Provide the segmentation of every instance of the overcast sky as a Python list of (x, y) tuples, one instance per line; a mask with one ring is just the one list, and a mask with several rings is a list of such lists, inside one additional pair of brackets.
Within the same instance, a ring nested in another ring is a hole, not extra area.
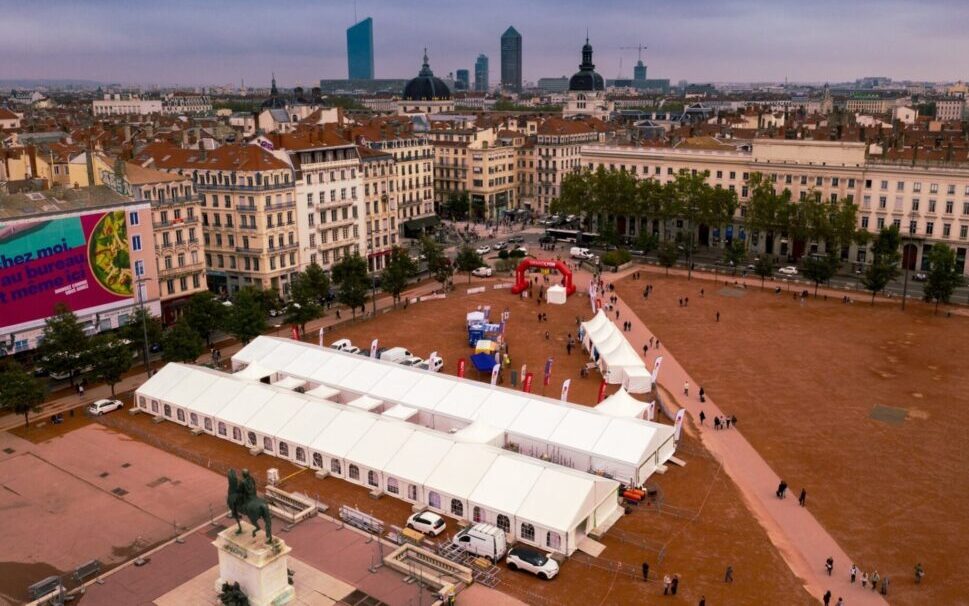
[[(645, 42), (648, 77), (708, 81), (844, 81), (867, 75), (885, 75), (895, 79), (940, 80), (967, 79), (969, 0), (582, 0), (358, 0), (357, 16), (374, 18), (375, 68), (377, 77), (411, 77), (419, 70), (422, 48), (427, 45), (432, 67), (439, 77), (462, 67), (473, 71), (474, 58), (482, 52), (490, 57), (492, 83), (500, 79), (499, 35), (511, 24), (523, 35), (524, 79), (534, 81), (543, 76), (569, 75), (576, 71), (587, 27), (594, 48), (597, 70), (609, 79), (618, 76), (621, 58), (623, 77), (631, 77), (637, 51), (619, 49)], [(354, 2), (287, 0), (73, 0), (9, 0), (0, 13), (0, 78), (74, 78), (149, 84), (228, 84), (267, 85), (273, 70), (281, 86), (312, 86), (318, 79), (347, 77), (345, 29), (354, 22)]]

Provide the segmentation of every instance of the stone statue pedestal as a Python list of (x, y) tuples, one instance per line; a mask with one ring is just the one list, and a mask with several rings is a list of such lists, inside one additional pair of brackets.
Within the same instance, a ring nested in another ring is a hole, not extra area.
[(256, 536), (252, 537), (253, 526), (243, 520), (241, 534), (236, 534), (237, 528), (235, 523), (219, 533), (213, 544), (218, 549), (219, 559), (219, 576), (214, 586), (217, 593), (221, 591), (222, 584), (238, 582), (242, 591), (246, 594), (251, 606), (281, 606), (294, 600), (295, 594), (293, 586), (288, 584), (288, 555), (291, 550), (282, 539), (274, 537), (274, 544), (267, 544), (264, 531), (258, 532)]

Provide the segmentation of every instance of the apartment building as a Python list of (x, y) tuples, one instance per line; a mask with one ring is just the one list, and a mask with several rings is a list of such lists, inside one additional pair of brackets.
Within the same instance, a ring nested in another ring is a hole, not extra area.
[(962, 120), (966, 107), (966, 100), (962, 98), (950, 97), (945, 98), (940, 98), (935, 100), (936, 111), (935, 116), (937, 120), (946, 121), (955, 121)]
[(395, 181), (395, 165), (393, 156), (388, 153), (375, 150), (362, 145), (357, 148), (360, 158), (363, 180), (364, 202), (365, 248), (369, 271), (380, 271), (386, 266), (386, 262), (393, 248), (398, 242), (396, 195), (394, 191)]
[(603, 140), (608, 129), (605, 123), (595, 118), (577, 119), (569, 120), (557, 117), (550, 117), (539, 125), (535, 142), (535, 153), (536, 191), (534, 211), (541, 214), (548, 213), (552, 201), (558, 197), (561, 191), (561, 183), (564, 176), (579, 169), (582, 163), (580, 153), (583, 146)]
[[(132, 162), (123, 163), (122, 175), (104, 174), (101, 179), (112, 188), (120, 182), (135, 202), (148, 201), (151, 207), (154, 247), (162, 321), (167, 325), (175, 322), (181, 314), (181, 309), (192, 295), (207, 289), (205, 250), (203, 243), (200, 200), (190, 177), (144, 167)], [(120, 175), (120, 181), (112, 178)]]
[(477, 131), (468, 148), (469, 160), (469, 172), (465, 186), (468, 192), (471, 208), (483, 209), (485, 218), (493, 220), (500, 219), (504, 211), (517, 208), (517, 148), (525, 144), (525, 136), (515, 131), (502, 130), (495, 127)]
[(434, 199), (434, 165), (435, 157), (433, 144), (425, 135), (411, 131), (403, 131), (398, 134), (386, 135), (379, 139), (366, 141), (366, 145), (372, 149), (390, 154), (394, 158), (396, 182), (393, 189), (397, 198), (397, 222), (403, 237), (417, 237), (439, 223), (439, 217), (435, 214)]
[[(698, 236), (700, 245), (721, 245), (732, 238), (747, 239), (744, 219), (749, 193), (747, 182), (751, 173), (759, 172), (768, 176), (779, 191), (790, 190), (794, 200), (802, 200), (811, 195), (826, 200), (845, 197), (859, 205), (859, 227), (874, 233), (891, 224), (898, 226), (903, 236), (903, 265), (911, 269), (926, 269), (928, 251), (935, 243), (944, 242), (955, 249), (960, 270), (966, 272), (966, 256), (969, 251), (969, 165), (927, 160), (919, 162), (893, 160), (867, 155), (865, 143), (829, 141), (755, 139), (749, 152), (740, 148), (730, 151), (704, 149), (602, 145), (592, 144), (582, 147), (582, 164), (593, 169), (599, 166), (630, 172), (640, 178), (652, 178), (662, 182), (672, 180), (681, 169), (700, 174), (706, 171), (710, 185), (737, 191), (740, 203), (734, 222), (719, 238), (713, 226), (698, 226)], [(815, 249), (818, 243), (791, 243), (783, 233), (772, 239), (753, 232), (749, 237), (753, 249), (783, 256), (804, 254)], [(630, 217), (619, 220), (620, 233), (636, 236), (643, 228), (660, 234), (660, 222), (651, 218)], [(867, 246), (853, 246), (842, 254), (846, 261), (863, 265), (869, 259)]]
[(97, 99), (92, 102), (92, 111), (95, 116), (169, 114), (174, 115), (179, 115), (191, 113), (205, 113), (213, 111), (210, 98), (206, 95), (201, 95), (177, 92), (166, 95), (159, 99), (143, 98), (138, 95), (104, 94), (103, 99)]
[(168, 143), (152, 143), (140, 151), (135, 157), (137, 164), (190, 177), (199, 193), (208, 285), (215, 292), (230, 294), (245, 286), (254, 286), (275, 291), (285, 297), (291, 277), (300, 267), (296, 201), (296, 186), (291, 165), (259, 145), (247, 144), (227, 145), (210, 150), (183, 149)]
[(286, 134), (274, 134), (271, 139), (278, 153), (287, 155), (296, 172), (297, 230), (302, 268), (313, 262), (328, 270), (345, 257), (363, 253), (365, 245), (364, 238), (363, 188), (359, 157), (356, 145), (346, 140), (333, 128), (313, 128)]
[(901, 105), (908, 105), (911, 101), (909, 97), (903, 97), (891, 95), (869, 94), (856, 94), (845, 101), (845, 109), (849, 112), (854, 112), (870, 114), (891, 114), (894, 108)]

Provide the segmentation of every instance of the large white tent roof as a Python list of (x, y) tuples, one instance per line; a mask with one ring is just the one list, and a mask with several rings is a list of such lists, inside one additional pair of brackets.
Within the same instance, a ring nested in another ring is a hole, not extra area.
[(151, 376), (152, 381), (144, 383), (139, 389), (139, 393), (147, 398), (157, 398), (162, 397), (187, 374), (185, 367), (174, 364), (168, 364)]
[(298, 415), (302, 408), (307, 405), (318, 406), (315, 402), (308, 402), (294, 393), (278, 393), (271, 398), (246, 421), (246, 426), (264, 435), (275, 436), (282, 427), (286, 425), (288, 421)]
[(308, 447), (313, 443), (315, 439), (324, 429), (340, 412), (339, 408), (328, 406), (317, 406), (310, 402), (300, 410), (299, 414), (293, 416), (275, 433), (278, 439), (293, 444)]
[(489, 509), (510, 514), (515, 514), (541, 474), (545, 467), (540, 464), (529, 459), (509, 457), (500, 457), (491, 465), (469, 497), (470, 500)]
[(593, 452), (596, 442), (611, 419), (602, 415), (580, 410), (570, 410), (561, 420), (555, 428), (549, 439), (553, 442), (586, 452)]
[(397, 451), (393, 457), (384, 468), (385, 473), (418, 484), (424, 484), (427, 478), (448, 454), (454, 444), (453, 440), (424, 431), (415, 431)]
[(621, 386), (615, 393), (607, 397), (599, 404), (594, 409), (616, 417), (641, 417), (646, 409), (648, 404), (633, 397)]
[[(587, 474), (580, 474), (565, 469), (545, 468), (535, 482), (516, 513), (519, 519), (529, 520), (551, 529), (566, 533), (588, 516), (587, 512), (604, 498), (610, 498), (616, 489), (613, 482)], [(566, 500), (558, 497), (564, 494), (573, 495), (572, 499)]]
[(191, 404), (195, 411), (206, 416), (214, 416), (224, 407), (228, 405), (247, 387), (248, 383), (225, 376), (218, 376), (208, 388), (200, 392)]
[(462, 443), (455, 443), (440, 463), (427, 477), (426, 485), (441, 492), (467, 499), (499, 455), (500, 451), (491, 449), (482, 449), (477, 445)]
[(367, 432), (378, 420), (373, 417), (356, 413), (356, 411), (346, 410), (340, 412), (317, 436), (310, 446), (313, 449), (332, 456), (342, 458)]
[(252, 383), (245, 386), (230, 403), (220, 408), (217, 412), (213, 413), (218, 419), (237, 426), (245, 426), (250, 418), (266, 404), (275, 394), (275, 390), (267, 390), (262, 387), (263, 383)]
[(346, 454), (346, 458), (353, 461), (374, 469), (383, 469), (390, 461), (397, 451), (415, 431), (413, 425), (401, 422), (387, 422), (385, 423), (375, 423), (368, 431)]

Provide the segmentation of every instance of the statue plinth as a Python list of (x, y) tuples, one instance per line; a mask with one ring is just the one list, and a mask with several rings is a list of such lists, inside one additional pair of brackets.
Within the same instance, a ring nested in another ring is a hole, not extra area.
[(220, 577), (215, 584), (216, 593), (221, 591), (222, 584), (238, 582), (242, 591), (247, 595), (250, 606), (280, 606), (293, 600), (295, 596), (294, 588), (288, 582), (288, 555), (292, 549), (281, 539), (275, 537), (272, 544), (266, 543), (266, 535), (261, 530), (254, 538), (252, 534), (253, 526), (243, 520), (241, 534), (237, 534), (237, 526), (234, 524), (219, 533), (212, 544), (218, 549)]

